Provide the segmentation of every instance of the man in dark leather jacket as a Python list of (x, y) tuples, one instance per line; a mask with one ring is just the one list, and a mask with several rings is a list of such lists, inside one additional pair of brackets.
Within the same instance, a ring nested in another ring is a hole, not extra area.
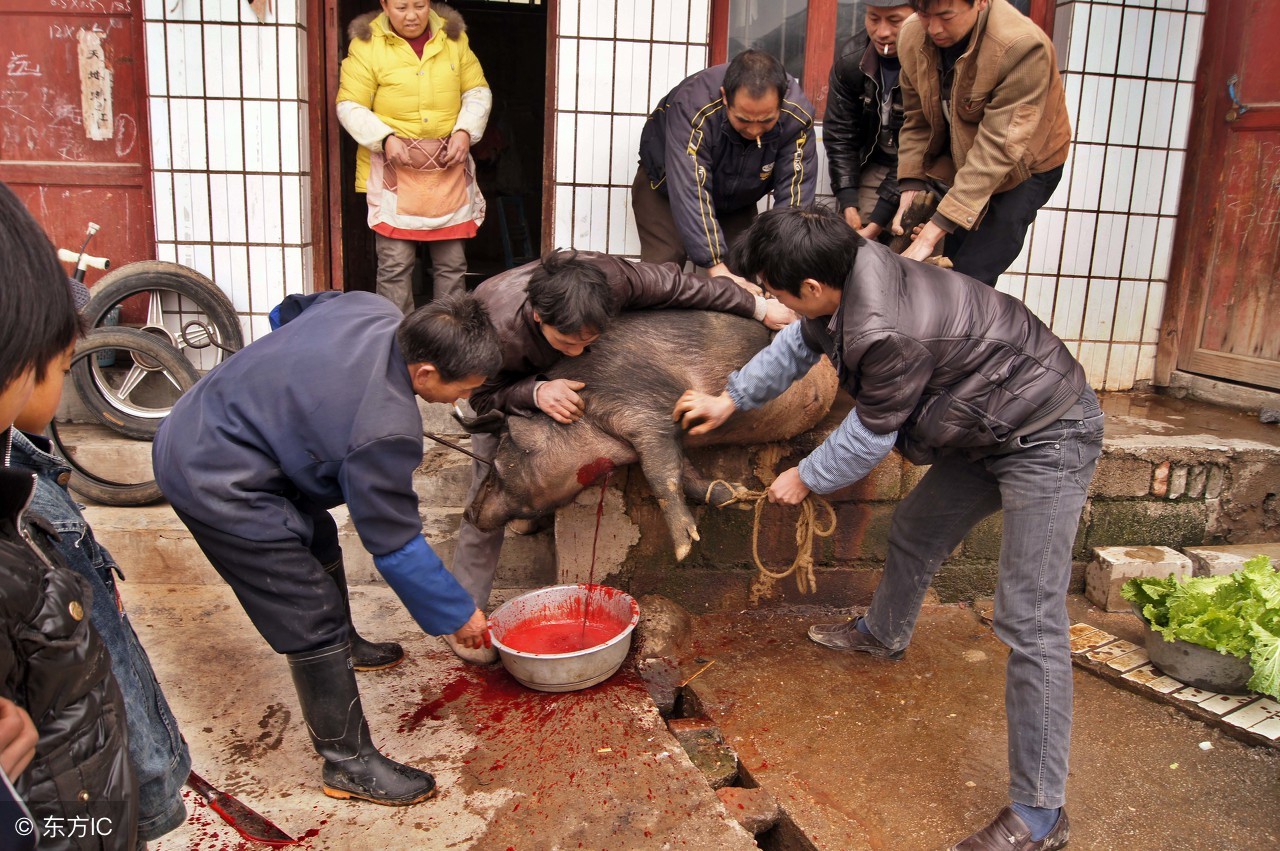
[[(582, 417), (581, 382), (563, 380), (547, 381), (542, 373), (564, 357), (578, 357), (603, 332), (617, 311), (663, 308), (715, 310), (756, 318), (774, 331), (793, 321), (795, 315), (778, 302), (754, 295), (725, 277), (704, 278), (683, 272), (674, 264), (635, 263), (625, 259), (595, 252), (555, 252), (541, 260), (512, 269), (482, 283), (474, 294), (486, 307), (498, 333), (503, 359), (501, 370), (471, 395), (470, 404), (481, 415), (494, 411), (509, 415), (532, 416), (540, 411), (565, 424)], [(502, 544), (504, 530), (482, 531), (464, 519), (450, 570), (482, 610), (487, 606)], [(444, 638), (458, 656), (472, 663), (490, 663), (498, 658), (491, 648), (470, 650)], [(492, 433), (473, 434), (471, 449), (485, 459), (496, 454), (498, 441)], [(474, 462), (467, 504), (477, 496), (488, 470), (486, 464)]]
[[(39, 735), (33, 760), (12, 781), (32, 813), (41, 849), (133, 849), (137, 847), (137, 783), (127, 755), (124, 708), (105, 647), (88, 619), (92, 596), (86, 582), (62, 563), (56, 551), (39, 546), (49, 531), (32, 526), (26, 510), (35, 487), (34, 475), (9, 468), (11, 424), (28, 399), (34, 383), (79, 335), (79, 326), (65, 275), (47, 238), (12, 192), (0, 183), (0, 254), (5, 266), (0, 288), (0, 696), (27, 712)], [(26, 831), (17, 822), (5, 825), (1, 838)]]
[(822, 133), (833, 191), (846, 222), (866, 238), (873, 239), (889, 227), (898, 207), (897, 171), (897, 140), (903, 117), (902, 99), (898, 81), (900, 67), (897, 54), (897, 37), (903, 23), (914, 13), (906, 0), (866, 0), (865, 26), (841, 45), (831, 71)]
[(719, 397), (689, 390), (680, 399), (673, 415), (696, 435), (720, 425), (737, 409), (752, 410), (778, 395), (825, 353), (857, 405), (836, 430), (796, 467), (782, 472), (768, 489), (771, 501), (798, 505), (812, 492), (830, 493), (864, 478), (896, 445), (907, 459), (931, 468), (894, 511), (884, 572), (866, 616), (846, 623), (813, 625), (808, 636), (821, 646), (894, 660), (904, 657), (925, 593), (942, 563), (980, 520), (1002, 509), (1002, 539), (993, 629), (1010, 651), (1006, 679), (1011, 801), (987, 827), (952, 847), (966, 851), (999, 848), (1039, 851), (1061, 848), (1070, 834), (1064, 803), (1072, 713), (1072, 672), (1066, 604), (1076, 530), (1102, 446), (1102, 413), (1081, 366), (1053, 333), (1021, 302), (962, 274), (915, 262), (858, 237), (831, 211), (814, 207), (808, 210), (774, 209), (761, 215), (734, 249), (733, 266), (806, 318), (785, 330), (731, 378)]

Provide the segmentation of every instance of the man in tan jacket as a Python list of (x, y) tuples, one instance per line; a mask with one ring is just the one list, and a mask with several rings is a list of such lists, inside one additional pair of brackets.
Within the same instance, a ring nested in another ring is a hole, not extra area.
[(902, 196), (893, 231), (901, 234), (901, 216), (918, 193), (933, 183), (947, 187), (934, 217), (923, 226), (904, 256), (924, 261), (941, 242), (955, 269), (992, 286), (1020, 252), (1027, 229), (1058, 184), (1069, 148), (1071, 131), (1055, 51), (1047, 34), (1005, 0), (910, 0), (917, 14), (902, 27), (898, 46), (905, 117), (899, 136), (898, 178)]

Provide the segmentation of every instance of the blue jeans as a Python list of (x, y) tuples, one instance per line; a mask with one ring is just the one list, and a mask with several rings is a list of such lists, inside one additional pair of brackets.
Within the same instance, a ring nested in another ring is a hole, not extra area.
[(1083, 397), (1084, 419), (1059, 421), (993, 450), (945, 450), (894, 513), (884, 573), (864, 622), (874, 637), (889, 648), (899, 651), (910, 643), (925, 592), (941, 564), (979, 521), (1003, 508), (1002, 542), (995, 605), (994, 632), (1011, 651), (1007, 664), (1005, 698), (1008, 726), (1009, 794), (1012, 801), (1041, 808), (1064, 805), (1072, 716), (1072, 676), (1066, 603), (1077, 526), (1102, 447), (1103, 417), (1096, 397), (1090, 389)]
[(118, 683), (124, 699), (128, 739), (128, 753), (139, 782), (139, 839), (153, 841), (184, 823), (188, 814), (180, 792), (192, 767), (189, 750), (157, 680), (148, 657), (122, 608), (117, 603), (114, 572), (119, 569), (108, 551), (98, 543), (78, 507), (57, 479), (70, 470), (61, 459), (47, 451), (45, 439), (14, 433), (13, 465), (25, 467), (37, 473), (37, 485), (30, 511), (48, 521), (59, 534), (57, 548), (69, 566), (89, 582), (92, 592), (90, 620), (110, 653), (112, 674)]

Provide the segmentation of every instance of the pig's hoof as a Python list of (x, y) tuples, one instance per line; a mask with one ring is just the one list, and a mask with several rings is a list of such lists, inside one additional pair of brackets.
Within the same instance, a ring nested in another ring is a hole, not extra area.
[(685, 534), (684, 539), (676, 543), (676, 555), (677, 561), (681, 561), (690, 553), (693, 541), (699, 541), (700, 537), (696, 526), (691, 525), (685, 529)]

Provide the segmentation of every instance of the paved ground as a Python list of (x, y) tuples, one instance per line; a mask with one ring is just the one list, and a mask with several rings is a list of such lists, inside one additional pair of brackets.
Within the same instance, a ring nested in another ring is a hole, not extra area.
[[(1003, 705), (1004, 648), (969, 607), (927, 606), (905, 660), (897, 663), (825, 650), (804, 638), (808, 623), (831, 618), (831, 612), (761, 611), (699, 617), (695, 653), (715, 663), (692, 683), (755, 782), (776, 794), (796, 825), (821, 849), (940, 849), (984, 824), (1007, 800), (1006, 738)], [(1280, 752), (1243, 745), (1171, 709), (1122, 690), (1089, 673), (1075, 671), (1075, 723), (1068, 799), (1074, 849), (1272, 849), (1280, 846)], [(1073, 620), (1090, 622), (1117, 634), (1136, 633), (1136, 617), (1107, 615), (1073, 599)]]
[[(311, 748), (285, 664), (256, 634), (228, 589), (215, 586), (126, 586), (128, 609), (189, 742), (197, 771), (315, 849), (469, 849), (640, 848), (755, 849), (750, 836), (726, 817), (721, 804), (667, 730), (642, 684), (630, 672), (588, 691), (559, 695), (526, 691), (500, 670), (463, 667), (437, 640), (422, 636), (388, 590), (358, 588), (352, 593), (355, 615), (369, 637), (402, 641), (410, 659), (391, 671), (359, 674), (362, 696), (374, 738), (388, 755), (433, 772), (442, 791), (438, 798), (409, 808), (393, 808), (328, 799), (319, 790), (320, 763)], [(187, 791), (191, 817), (184, 827), (151, 845), (152, 849), (218, 851), (253, 848)]]
[[(354, 590), (356, 617), (371, 637), (402, 640), (411, 659), (393, 671), (359, 675), (375, 738), (388, 754), (435, 772), (443, 794), (414, 808), (396, 809), (326, 799), (318, 790), (319, 763), (310, 748), (284, 662), (263, 645), (226, 589), (216, 586), (126, 585), (129, 609), (189, 739), (198, 771), (316, 849), (752, 849), (753, 841), (733, 823), (667, 731), (642, 686), (629, 672), (586, 692), (555, 696), (525, 691), (498, 669), (479, 670), (458, 664), (436, 640), (420, 636), (389, 592), (372, 586)], [(776, 795), (792, 820), (819, 849), (938, 849), (981, 823), (1005, 801), (1005, 736), (1002, 708), (1003, 648), (970, 608), (928, 606), (906, 660), (896, 664), (821, 650), (803, 637), (806, 623), (833, 613), (753, 612), (699, 617), (685, 669), (697, 670), (696, 657), (716, 661), (692, 685), (737, 752), (750, 778)], [(1076, 724), (1069, 806), (1073, 819), (1073, 849), (1259, 849), (1280, 847), (1280, 752), (1246, 747), (1179, 713), (1076, 671)], [(189, 800), (192, 818), (153, 849), (254, 849), (197, 800)], [(1128, 616), (1106, 616), (1075, 600), (1073, 616), (1124, 635)]]

